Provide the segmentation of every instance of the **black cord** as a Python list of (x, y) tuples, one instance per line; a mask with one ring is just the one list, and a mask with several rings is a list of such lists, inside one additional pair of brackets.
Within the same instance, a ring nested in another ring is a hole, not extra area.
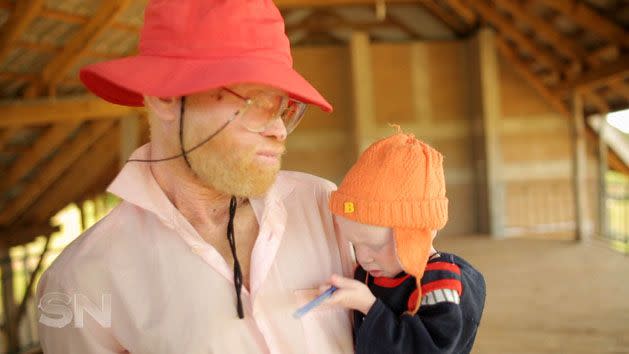
[(227, 228), (227, 236), (234, 261), (234, 282), (237, 298), (237, 307), (238, 317), (242, 320), (244, 317), (243, 307), (242, 305), (241, 294), (243, 279), (241, 268), (237, 257), (235, 240), (234, 233), (234, 220), (237, 207), (237, 201), (235, 196), (232, 196), (230, 201), (229, 216), (229, 220)]
[(181, 100), (180, 117), (180, 123), (179, 132), (180, 144), (181, 154), (184, 158), (187, 164), (190, 168), (192, 168), (187, 156), (186, 152), (184, 148), (183, 134), (184, 128), (184, 123), (185, 103), (186, 97), (182, 96)]
[(188, 160), (187, 155), (198, 148), (206, 143), (213, 138), (223, 130), (227, 127), (227, 126), (241, 111), (237, 111), (234, 115), (234, 118), (227, 121), (217, 131), (212, 134), (207, 138), (199, 143), (189, 150), (185, 150), (183, 144), (183, 119), (185, 111), (185, 96), (183, 96), (181, 104), (180, 123), (180, 127), (179, 131), (181, 152), (180, 154), (165, 158), (157, 159), (130, 159), (126, 162), (159, 162), (171, 160), (178, 158), (183, 156), (189, 167), (190, 163)]

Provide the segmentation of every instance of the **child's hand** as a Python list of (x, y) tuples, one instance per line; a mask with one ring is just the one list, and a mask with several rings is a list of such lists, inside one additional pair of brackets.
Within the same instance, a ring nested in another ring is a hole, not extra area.
[[(377, 299), (376, 298), (365, 284), (356, 280), (347, 278), (335, 274), (329, 279), (329, 284), (337, 287), (338, 288), (326, 302), (327, 304), (334, 305), (338, 305), (359, 311), (366, 315)], [(321, 292), (325, 291), (330, 285), (319, 288)]]

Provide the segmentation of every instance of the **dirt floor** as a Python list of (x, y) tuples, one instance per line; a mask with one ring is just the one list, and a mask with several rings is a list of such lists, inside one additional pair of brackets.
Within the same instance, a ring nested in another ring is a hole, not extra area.
[(585, 244), (569, 241), (521, 239), (492, 240), (487, 236), (465, 236), (451, 237), (443, 236), (436, 239), (436, 249), (456, 253), (464, 257), (482, 271), (485, 276), (488, 291), (485, 310), (473, 353), (491, 354), (576, 353), (629, 353), (629, 257), (607, 248), (603, 242), (595, 240)]

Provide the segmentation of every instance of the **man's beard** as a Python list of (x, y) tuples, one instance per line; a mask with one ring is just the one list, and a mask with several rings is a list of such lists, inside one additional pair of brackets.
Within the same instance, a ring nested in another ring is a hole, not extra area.
[[(261, 163), (255, 159), (255, 147), (245, 148), (236, 144), (226, 135), (219, 133), (216, 137), (203, 146), (188, 155), (190, 162), (197, 177), (205, 184), (223, 193), (240, 197), (256, 197), (265, 194), (274, 182), (279, 171), (280, 164), (273, 166)], [(269, 143), (269, 147), (279, 151), (284, 144), (274, 141)]]

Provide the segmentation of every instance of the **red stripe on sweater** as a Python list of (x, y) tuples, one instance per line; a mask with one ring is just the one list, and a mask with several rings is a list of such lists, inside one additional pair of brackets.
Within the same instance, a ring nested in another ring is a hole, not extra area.
[(461, 274), (460, 268), (455, 264), (446, 262), (435, 262), (431, 263), (428, 263), (425, 269), (426, 271), (435, 270), (444, 270), (453, 272), (459, 275)]
[(461, 296), (462, 292), (462, 284), (459, 280), (453, 279), (443, 279), (441, 280), (434, 281), (426, 284), (421, 287), (422, 294), (426, 294), (429, 292), (439, 289), (449, 289), (456, 290)]
[(374, 283), (380, 287), (391, 288), (397, 287), (410, 277), (410, 273), (400, 278), (377, 277), (374, 277)]

